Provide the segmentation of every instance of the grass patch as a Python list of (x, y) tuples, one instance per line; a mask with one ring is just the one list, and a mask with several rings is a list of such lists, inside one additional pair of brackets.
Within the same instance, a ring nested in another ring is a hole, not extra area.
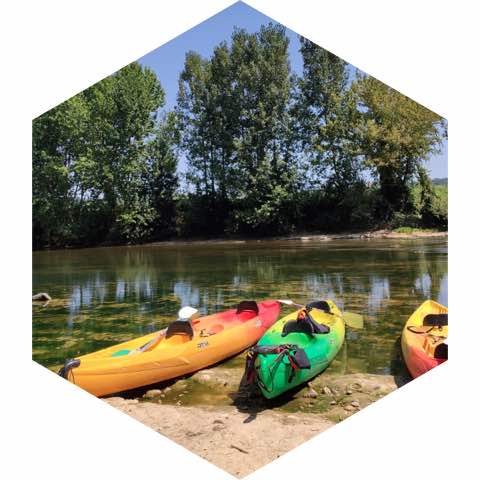
[(393, 232), (398, 233), (405, 234), (426, 233), (435, 233), (441, 231), (437, 229), (428, 228), (424, 228), (410, 227), (406, 226), (404, 227), (399, 227), (394, 229)]

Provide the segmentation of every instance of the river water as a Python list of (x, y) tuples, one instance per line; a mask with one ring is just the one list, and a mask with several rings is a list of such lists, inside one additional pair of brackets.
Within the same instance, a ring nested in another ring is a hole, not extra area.
[[(348, 329), (345, 345), (336, 364), (346, 373), (395, 374), (398, 364), (398, 339), (405, 320), (426, 299), (433, 299), (448, 306), (447, 240), (443, 238), (409, 240), (397, 239), (309, 241), (258, 241), (102, 248), (33, 252), (33, 292), (48, 292), (54, 299), (46, 305), (33, 304), (33, 359), (48, 367), (60, 364), (66, 358), (83, 354), (160, 329), (174, 319), (180, 306), (190, 305), (199, 308), (202, 313), (215, 312), (231, 307), (243, 299), (290, 298), (299, 304), (316, 299), (332, 299), (343, 309), (363, 314), (365, 319), (364, 330)], [(282, 314), (289, 312), (284, 306)]]

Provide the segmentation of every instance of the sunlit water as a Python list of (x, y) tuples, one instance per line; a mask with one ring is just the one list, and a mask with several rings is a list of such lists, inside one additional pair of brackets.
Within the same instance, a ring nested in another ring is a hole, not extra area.
[(49, 292), (53, 299), (47, 306), (33, 305), (33, 359), (46, 366), (58, 365), (66, 358), (90, 352), (159, 329), (175, 318), (176, 311), (183, 305), (194, 305), (203, 313), (219, 311), (234, 305), (243, 299), (290, 298), (300, 303), (315, 299), (333, 299), (341, 308), (365, 315), (365, 329), (359, 330), (347, 329), (347, 341), (335, 364), (342, 372), (391, 373), (398, 367), (397, 342), (404, 322), (423, 300), (431, 298), (448, 305), (447, 241), (443, 239), (405, 240), (382, 240), (306, 241), (274, 241), (102, 248), (58, 251), (33, 252), (33, 292)]

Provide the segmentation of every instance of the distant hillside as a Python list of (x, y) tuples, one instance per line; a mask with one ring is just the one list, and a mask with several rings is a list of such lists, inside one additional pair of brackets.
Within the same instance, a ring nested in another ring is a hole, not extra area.
[(438, 178), (432, 179), (432, 183), (435, 185), (444, 185), (448, 186), (448, 178), (446, 177), (444, 178)]

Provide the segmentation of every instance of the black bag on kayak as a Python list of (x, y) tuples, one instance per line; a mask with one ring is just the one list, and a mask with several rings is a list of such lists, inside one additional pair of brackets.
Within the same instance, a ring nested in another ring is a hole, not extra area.
[(298, 368), (303, 369), (310, 369), (311, 365), (309, 360), (304, 350), (300, 348), (298, 348), (294, 351), (293, 358)]

